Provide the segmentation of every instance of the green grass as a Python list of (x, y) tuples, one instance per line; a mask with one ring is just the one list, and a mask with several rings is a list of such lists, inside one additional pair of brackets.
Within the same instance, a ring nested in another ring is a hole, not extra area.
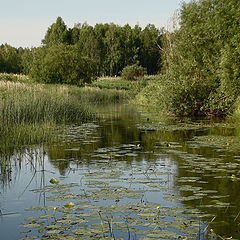
[(155, 76), (146, 76), (136, 81), (131, 81), (125, 80), (120, 77), (106, 77), (100, 78), (93, 82), (90, 86), (92, 87), (96, 87), (101, 89), (105, 89), (110, 90), (108, 89), (121, 90), (127, 92), (129, 98), (134, 98), (136, 94), (142, 90), (145, 87), (152, 81), (157, 77)]
[(146, 77), (139, 81), (128, 81), (117, 78), (102, 78), (83, 88), (67, 85), (60, 85), (40, 84), (32, 81), (28, 76), (11, 74), (0, 74), (0, 153), (10, 148), (15, 148), (19, 146), (36, 144), (48, 141), (53, 141), (55, 138), (55, 130), (63, 124), (79, 124), (94, 119), (96, 115), (92, 112), (95, 107), (103, 104), (122, 103), (134, 98), (137, 93), (154, 77)]
[(104, 78), (99, 78), (98, 80), (93, 82), (91, 85), (91, 86), (100, 88), (101, 89), (109, 89), (126, 90), (131, 90), (136, 84), (136, 82), (124, 80), (119, 77), (102, 77)]
[(42, 122), (67, 123), (70, 123), (78, 121), (85, 121), (89, 119), (91, 115), (86, 103), (77, 101), (77, 97), (72, 94), (71, 93), (69, 88), (65, 86), (60, 86), (37, 84), (14, 83), (9, 81), (7, 82), (0, 82), (0, 97), (1, 101), (0, 106), (0, 118), (1, 124), (7, 125), (16, 125), (25, 123), (28, 124), (34, 124)]
[(71, 93), (75, 95), (78, 99), (80, 101), (87, 102), (92, 105), (106, 104), (113, 103), (121, 103), (126, 101), (130, 98), (128, 92), (122, 90), (110, 89), (103, 89), (91, 87), (79, 88), (74, 86), (70, 86), (72, 87), (68, 87), (71, 89)]
[(69, 87), (58, 85), (47, 85), (32, 83), (25, 83), (6, 81), (0, 81), (0, 143), (1, 151), (10, 147), (32, 144), (52, 140), (54, 131), (60, 124), (81, 123), (92, 119), (96, 116), (90, 111), (89, 104), (85, 101), (79, 101), (78, 96), (75, 95)]
[(29, 77), (29, 76), (21, 74), (16, 74), (0, 73), (0, 81), (6, 81), (19, 82), (26, 83), (34, 81)]

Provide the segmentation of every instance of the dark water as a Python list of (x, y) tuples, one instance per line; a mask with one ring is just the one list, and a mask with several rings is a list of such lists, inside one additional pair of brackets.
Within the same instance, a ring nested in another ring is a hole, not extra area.
[[(15, 152), (1, 158), (0, 218), (0, 239), (63, 239), (128, 239), (231, 239), (240, 239), (240, 167), (240, 152), (237, 147), (239, 133), (238, 128), (222, 124), (213, 125), (207, 122), (203, 125), (184, 120), (170, 119), (165, 119), (155, 114), (146, 114), (126, 106), (112, 106), (99, 109), (100, 120), (96, 122), (67, 127), (61, 131), (61, 140), (57, 143), (47, 146), (39, 146), (23, 148), (20, 152)], [(48, 182), (52, 177), (59, 180), (59, 185), (53, 185)], [(73, 208), (67, 208), (63, 205), (70, 202), (75, 203)], [(213, 142), (203, 141), (204, 137), (215, 138)]]

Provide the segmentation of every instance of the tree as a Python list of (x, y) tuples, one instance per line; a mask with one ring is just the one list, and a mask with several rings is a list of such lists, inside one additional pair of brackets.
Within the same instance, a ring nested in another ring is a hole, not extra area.
[(136, 64), (127, 66), (122, 70), (121, 75), (123, 79), (128, 80), (136, 80), (140, 78), (143, 78), (145, 73), (145, 69), (141, 66), (139, 66)]
[(67, 28), (67, 27), (61, 17), (58, 17), (55, 24), (54, 22), (48, 29), (44, 39), (42, 41), (43, 44), (48, 46), (62, 43), (65, 44), (70, 44), (71, 42), (70, 33)]
[(168, 94), (168, 107), (174, 112), (178, 114), (198, 115), (201, 114), (225, 114), (231, 107), (239, 94), (240, 84), (240, 73), (239, 69), (240, 59), (239, 43), (240, 37), (239, 31), (240, 21), (239, 15), (240, 9), (239, 1), (233, 0), (226, 1), (222, 0), (201, 0), (199, 1), (191, 1), (189, 4), (183, 3), (180, 13), (180, 29), (172, 33), (166, 32), (165, 37), (165, 47), (163, 52), (165, 53), (164, 66), (165, 71), (164, 80), (165, 90)]
[(57, 45), (53, 45), (52, 47), (43, 47), (39, 49), (35, 55), (34, 63), (31, 72), (31, 76), (35, 79), (40, 82), (49, 83), (53, 83), (82, 85), (84, 83), (89, 82), (94, 78), (95, 74), (95, 67), (92, 61), (88, 58), (83, 56), (77, 51), (75, 46), (69, 46), (62, 44)]
[(13, 73), (18, 73), (21, 71), (20, 60), (19, 54), (17, 49), (7, 44), (0, 46), (0, 72)]
[(99, 66), (100, 62), (100, 50), (98, 45), (98, 41), (95, 35), (95, 33), (93, 27), (85, 23), (85, 24), (82, 25), (80, 29), (77, 43), (75, 44), (76, 46), (76, 50), (80, 52), (82, 56), (85, 56), (89, 58), (94, 62), (96, 66)]
[(157, 74), (160, 68), (161, 57), (161, 53), (159, 47), (160, 46), (162, 45), (161, 40), (162, 32), (153, 25), (149, 23), (140, 34), (141, 47), (140, 48), (140, 65), (141, 65), (147, 69), (147, 73), (150, 74)]
[(108, 31), (106, 32), (106, 36), (104, 40), (104, 45), (105, 43), (107, 52), (105, 61), (108, 66), (107, 76), (108, 75), (112, 76), (114, 75), (118, 75), (123, 68), (124, 66), (122, 59), (123, 61), (123, 50), (122, 46), (123, 46), (121, 35), (122, 35), (120, 26), (114, 24), (110, 24), (109, 27)]
[(106, 60), (107, 56), (107, 45), (105, 44), (106, 34), (109, 28), (109, 24), (96, 24), (94, 28), (94, 32), (97, 40), (98, 41), (99, 53), (99, 59), (98, 72), (98, 76), (107, 75), (107, 73), (109, 70), (108, 65)]

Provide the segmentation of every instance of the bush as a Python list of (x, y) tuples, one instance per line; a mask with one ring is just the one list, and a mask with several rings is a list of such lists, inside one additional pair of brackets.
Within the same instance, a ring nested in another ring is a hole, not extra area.
[(154, 95), (160, 98), (159, 103), (167, 108), (167, 110), (177, 115), (223, 115), (227, 114), (236, 100), (239, 94), (240, 84), (240, 72), (239, 68), (240, 60), (240, 51), (239, 42), (240, 38), (239, 29), (240, 20), (239, 16), (240, 8), (238, 1), (234, 0), (229, 0), (223, 4), (223, 0), (202, 0), (198, 1), (191, 1), (189, 4), (183, 3), (180, 13), (180, 28), (170, 33), (167, 30), (163, 39), (164, 49), (163, 47), (164, 59), (163, 63), (164, 75), (160, 83), (162, 86), (158, 89), (158, 93), (152, 93), (149, 102)]
[(121, 77), (126, 80), (136, 80), (140, 78), (143, 78), (145, 73), (145, 69), (141, 66), (139, 66), (136, 64), (128, 66), (127, 66), (122, 70)]
[(48, 47), (44, 47), (39, 49), (35, 55), (34, 62), (31, 69), (30, 74), (36, 81), (44, 83), (53, 83), (81, 85), (91, 82), (95, 75), (95, 68), (92, 60), (87, 57), (83, 57), (75, 48), (74, 46), (69, 46), (61, 44)]

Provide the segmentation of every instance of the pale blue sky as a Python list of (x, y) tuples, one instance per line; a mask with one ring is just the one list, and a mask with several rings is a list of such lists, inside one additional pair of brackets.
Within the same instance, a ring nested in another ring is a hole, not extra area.
[[(58, 16), (61, 16), (68, 27), (73, 27), (74, 23), (82, 23), (86, 21), (91, 25), (95, 25), (97, 23), (108, 23), (113, 22), (120, 25), (128, 23), (132, 26), (138, 23), (141, 27), (145, 27), (149, 23), (155, 24), (158, 27), (166, 27), (169, 23), (171, 17), (174, 13), (180, 7), (182, 0), (0, 0), (1, 11), (0, 12), (0, 44), (8, 43), (9, 44), (16, 47), (28, 47), (39, 46), (49, 26), (55, 21)], [(189, 2), (189, 0), (185, 0), (185, 2)]]

